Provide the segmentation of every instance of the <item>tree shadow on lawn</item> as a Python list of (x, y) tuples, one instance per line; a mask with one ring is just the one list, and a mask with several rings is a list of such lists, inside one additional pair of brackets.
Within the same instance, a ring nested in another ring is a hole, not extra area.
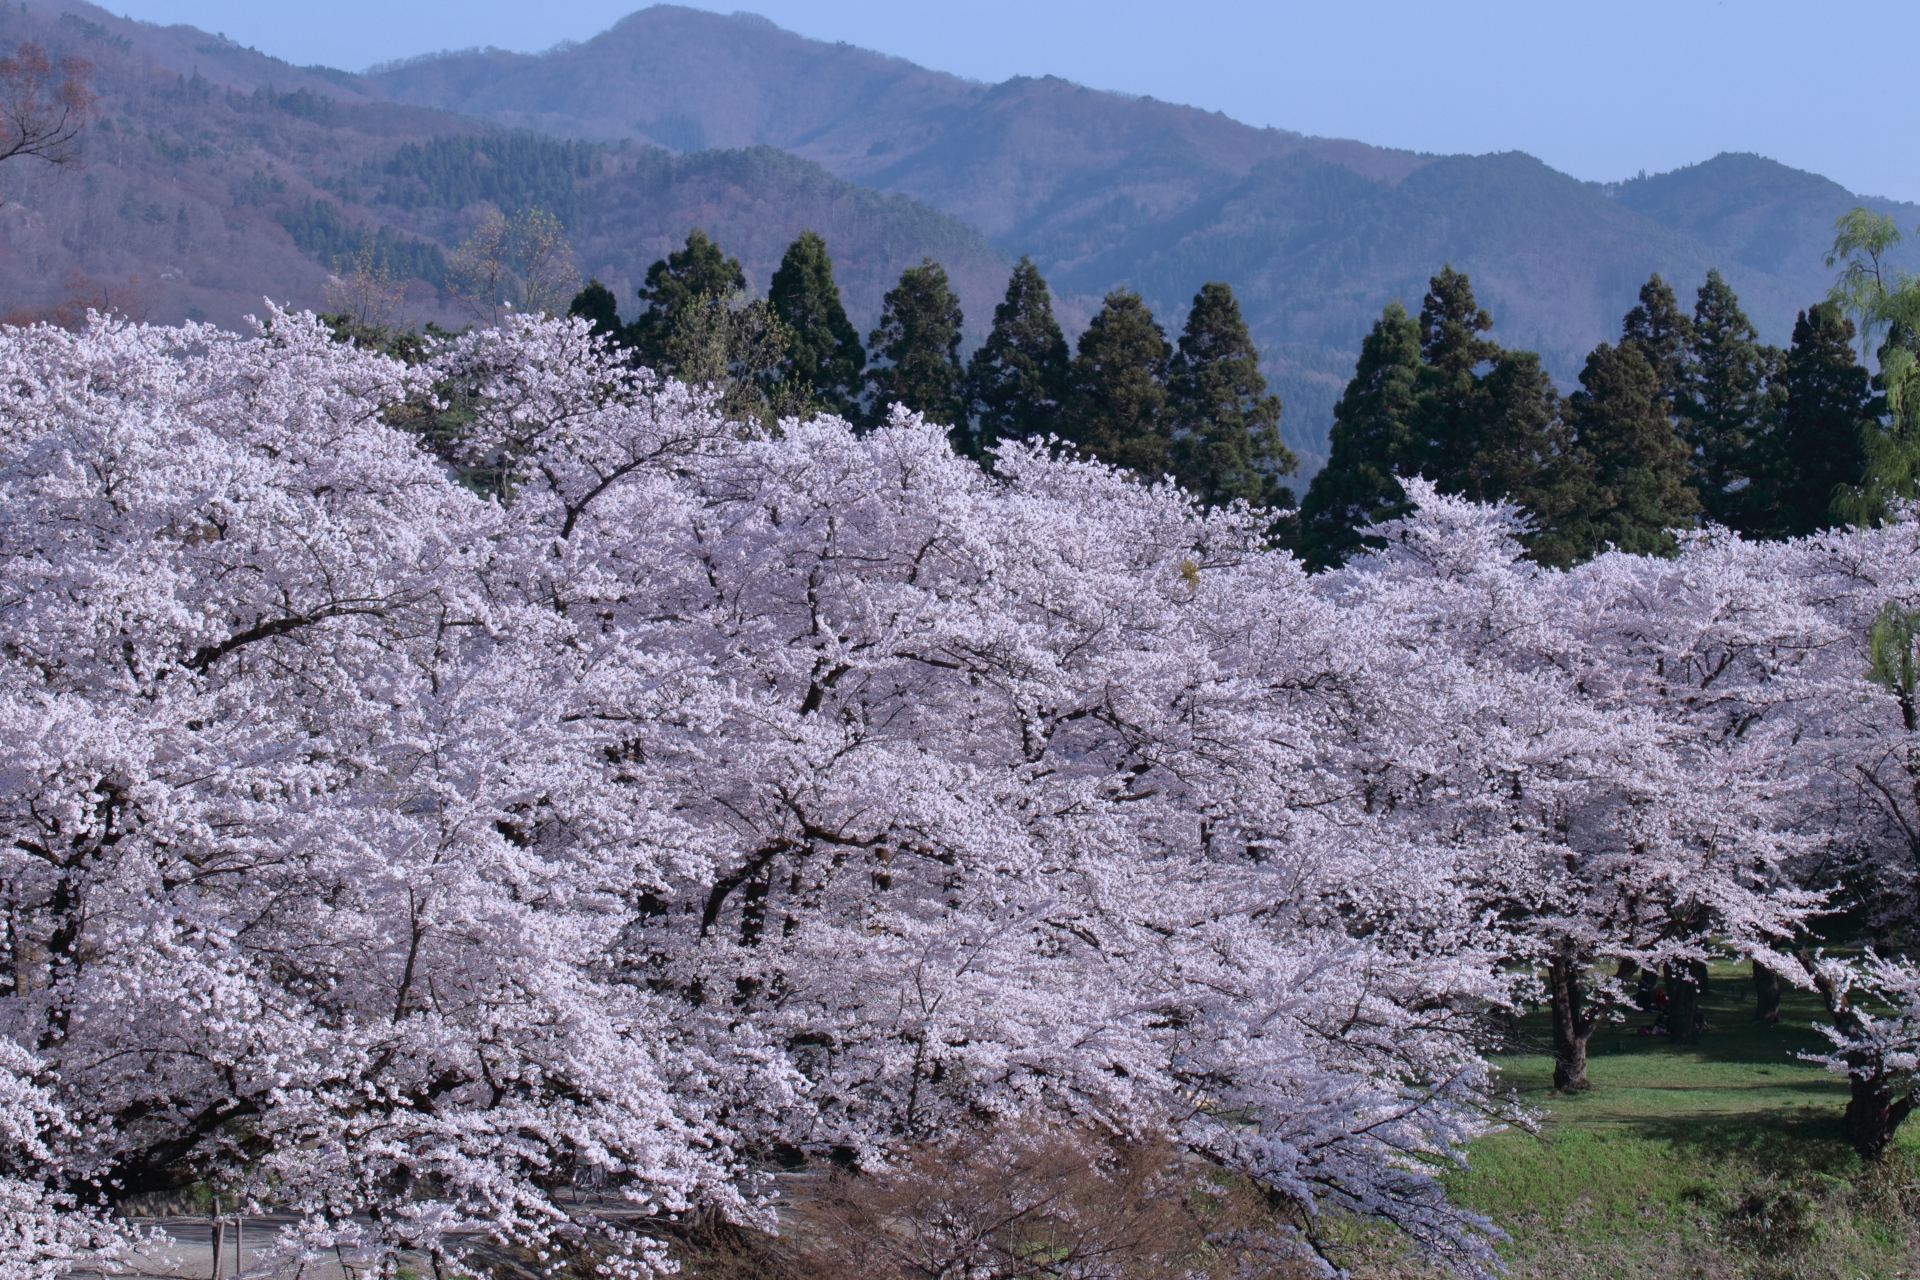
[(1679, 1159), (1704, 1166), (1734, 1161), (1787, 1180), (1814, 1174), (1830, 1177), (1850, 1177), (1859, 1173), (1863, 1164), (1848, 1142), (1840, 1114), (1829, 1108), (1635, 1118), (1621, 1124), (1645, 1140), (1665, 1143)]

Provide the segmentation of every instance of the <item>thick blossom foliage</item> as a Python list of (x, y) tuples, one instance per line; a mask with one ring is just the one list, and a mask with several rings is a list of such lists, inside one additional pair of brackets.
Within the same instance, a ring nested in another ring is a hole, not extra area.
[[(1771, 957), (1820, 896), (1793, 887), (1790, 868), (1831, 855), (1841, 827), (1885, 854), (1889, 892), (1912, 892), (1897, 840), (1914, 773), (1895, 697), (1865, 675), (1869, 625), (1891, 593), (1916, 606), (1911, 524), (1781, 549), (1701, 536), (1674, 562), (1612, 556), (1565, 574), (1520, 559), (1515, 512), (1417, 491), (1383, 552), (1318, 580), (1263, 543), (1261, 520), (1023, 445), (1004, 448), (990, 476), (909, 415), (862, 436), (827, 416), (764, 437), (721, 420), (702, 394), (625, 369), (576, 322), (523, 318), (449, 342), (418, 371), (335, 342), (313, 318), (278, 313), (255, 335), (123, 325), (0, 332), (0, 876), (7, 921), (0, 1012), (0, 1275), (67, 1269), (57, 1258), (110, 1247), (119, 1203), (202, 1179), (303, 1215), (281, 1252), (423, 1250), (447, 1268), (484, 1237), (639, 1277), (668, 1266), (648, 1223), (696, 1208), (774, 1226), (768, 1169), (802, 1154), (881, 1162), (904, 1145), (991, 1123), (1157, 1134), (1271, 1187), (1309, 1223), (1327, 1206), (1383, 1218), (1470, 1272), (1487, 1264), (1490, 1225), (1447, 1204), (1434, 1176), (1502, 1111), (1480, 1051), (1518, 959), (1544, 966), (1559, 1003), (1604, 1008), (1593, 964), (1687, 965), (1715, 948)], [(460, 447), (499, 486), (482, 498), (381, 411), (453, 382), (474, 411)], [(586, 1169), (624, 1193), (630, 1213), (596, 1216), (555, 1192)]]

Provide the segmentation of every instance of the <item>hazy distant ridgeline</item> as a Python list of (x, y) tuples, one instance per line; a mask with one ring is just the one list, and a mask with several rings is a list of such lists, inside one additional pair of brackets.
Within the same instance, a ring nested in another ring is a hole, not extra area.
[[(540, 56), (480, 51), (417, 59), (369, 76), (390, 97), (567, 136), (641, 139), (682, 151), (761, 144), (793, 151), (853, 180), (908, 194), (968, 220), (1009, 253), (1031, 252), (1061, 295), (1067, 322), (1084, 321), (1091, 300), (1121, 281), (1140, 289), (1171, 326), (1203, 280), (1230, 280), (1289, 406), (1284, 429), (1291, 445), (1316, 450), (1364, 329), (1393, 296), (1416, 308), (1427, 277), (1446, 260), (1471, 274), (1505, 344), (1538, 348), (1557, 377), (1569, 381), (1593, 343), (1612, 336), (1649, 272), (1667, 273), (1688, 300), (1708, 267), (1720, 267), (1769, 341), (1785, 342), (1796, 310), (1822, 295), (1831, 276), (1821, 261), (1836, 216), (1859, 199), (1833, 182), (1751, 156), (1723, 156), (1691, 168), (1610, 188), (1571, 179), (1522, 154), (1434, 157), (1248, 126), (1216, 114), (1042, 78), (983, 85), (846, 45), (807, 40), (759, 19), (659, 5), (632, 15), (594, 39)], [(1920, 208), (1870, 200), (1912, 226)]]
[(508, 210), (537, 204), (564, 217), (581, 271), (603, 277), (629, 305), (645, 268), (698, 223), (741, 258), (757, 288), (764, 288), (786, 245), (804, 227), (815, 227), (832, 243), (851, 314), (865, 327), (901, 270), (930, 253), (946, 263), (983, 332), (1006, 277), (1006, 257), (966, 224), (925, 204), (854, 185), (805, 160), (768, 149), (677, 157), (655, 147), (561, 144), (447, 112), (387, 101), (357, 76), (293, 66), (191, 28), (134, 23), (77, 1), (64, 15), (0, 9), (0, 46), (31, 39), (97, 63), (102, 117), (86, 136), (82, 168), (64, 174), (24, 161), (0, 170), (0, 315), (107, 301), (153, 320), (204, 318), (230, 326), (260, 309), (263, 295), (301, 306), (323, 306), (327, 272), (372, 235), (399, 271), (421, 277), (407, 297), (407, 319), (461, 321), (438, 286), (444, 251), (459, 242), (487, 201)]
[[(637, 12), (593, 40), (538, 56), (479, 50), (421, 58), (363, 75), (295, 66), (192, 28), (135, 23), (76, 0), (68, 13), (0, 13), (0, 43), (32, 38), (99, 63), (103, 113), (80, 174), (52, 175), (17, 164), (0, 173), (0, 285), (11, 311), (112, 285), (155, 320), (195, 315), (233, 324), (265, 295), (318, 306), (328, 267), (369, 234), (424, 280), (409, 296), (410, 319), (457, 319), (436, 287), (436, 265), (489, 202), (549, 206), (566, 218), (581, 272), (601, 276), (631, 312), (637, 280), (694, 223), (707, 228), (763, 289), (783, 248), (803, 226), (826, 236), (854, 323), (866, 329), (899, 270), (931, 254), (953, 274), (974, 340), (985, 334), (1012, 254), (1031, 253), (1048, 276), (1070, 335), (1116, 283), (1139, 288), (1171, 331), (1202, 281), (1232, 282), (1287, 410), (1282, 432), (1312, 466), (1364, 331), (1390, 298), (1416, 308), (1427, 278), (1445, 261), (1469, 272), (1504, 344), (1536, 348), (1564, 384), (1594, 343), (1611, 336), (1650, 271), (1666, 273), (1687, 300), (1708, 267), (1720, 267), (1769, 341), (1784, 342), (1796, 311), (1824, 293), (1833, 217), (1858, 200), (1834, 182), (1756, 157), (1725, 155), (1687, 169), (1607, 187), (1573, 180), (1522, 154), (1434, 157), (1248, 126), (1214, 113), (1080, 87), (1051, 77), (987, 86), (850, 46), (806, 40), (761, 19), (661, 6)], [(502, 127), (602, 144), (572, 149), (500, 134)], [(1920, 208), (1867, 200), (1912, 226)], [(410, 169), (413, 155), (432, 155), (433, 182)]]

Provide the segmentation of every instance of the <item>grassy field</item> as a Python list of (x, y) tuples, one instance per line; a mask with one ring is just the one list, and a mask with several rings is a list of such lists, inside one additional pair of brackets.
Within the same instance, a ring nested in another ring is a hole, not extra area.
[[(1476, 1143), (1472, 1170), (1452, 1179), (1457, 1200), (1491, 1216), (1514, 1238), (1502, 1251), (1514, 1276), (1535, 1280), (1692, 1280), (1880, 1280), (1920, 1276), (1920, 1125), (1908, 1124), (1888, 1161), (1868, 1167), (1848, 1147), (1839, 1121), (1847, 1098), (1844, 1081), (1793, 1056), (1826, 1044), (1811, 1024), (1823, 1014), (1814, 996), (1788, 991), (1778, 1026), (1755, 1022), (1749, 974), (1743, 965), (1715, 970), (1707, 1004), (1710, 1030), (1699, 1045), (1685, 1048), (1630, 1033), (1645, 1017), (1596, 1033), (1591, 1049), (1591, 1093), (1567, 1096), (1551, 1092), (1551, 1062), (1544, 1052), (1506, 1057), (1502, 1072), (1528, 1106), (1549, 1112), (1538, 1135), (1506, 1131)], [(1421, 1274), (1381, 1262), (1356, 1267), (1356, 1274), (1381, 1278)], [(1547, 1038), (1544, 1017), (1523, 1023), (1522, 1040)]]

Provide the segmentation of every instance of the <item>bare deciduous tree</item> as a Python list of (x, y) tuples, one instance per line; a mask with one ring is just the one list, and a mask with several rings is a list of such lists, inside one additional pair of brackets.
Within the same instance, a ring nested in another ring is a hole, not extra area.
[(559, 218), (537, 207), (516, 215), (510, 223), (510, 232), (521, 275), (521, 309), (554, 316), (563, 315), (579, 286), (579, 274), (572, 261), (572, 251)]
[(497, 325), (510, 302), (506, 295), (510, 286), (508, 227), (506, 218), (495, 210), (488, 212), (449, 257), (446, 284), (447, 292), (483, 325)]
[(33, 156), (56, 166), (67, 166), (78, 161), (77, 137), (92, 117), (97, 98), (91, 86), (94, 64), (71, 54), (59, 60), (59, 80), (53, 81), (55, 67), (42, 45), (23, 41), (12, 55), (0, 60), (0, 162), (18, 156)]
[(372, 241), (364, 242), (349, 263), (339, 263), (339, 272), (329, 278), (326, 288), (327, 303), (336, 312), (349, 316), (357, 326), (370, 329), (386, 326), (404, 299), (408, 282), (396, 278), (384, 255), (376, 254)]
[(535, 207), (508, 218), (491, 209), (450, 257), (447, 279), (448, 292), (483, 325), (498, 325), (506, 312), (513, 309), (555, 315), (563, 313), (580, 280), (561, 224), (555, 216)]

